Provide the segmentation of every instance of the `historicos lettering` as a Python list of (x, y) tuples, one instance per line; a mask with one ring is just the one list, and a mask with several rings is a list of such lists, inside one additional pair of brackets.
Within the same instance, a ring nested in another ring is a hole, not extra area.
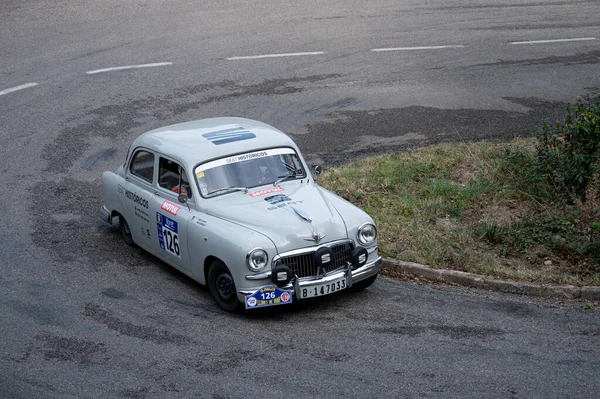
[(147, 200), (142, 197), (138, 196), (136, 192), (133, 192), (127, 189), (119, 184), (117, 188), (117, 191), (122, 194), (128, 199), (133, 202), (138, 204), (143, 207), (147, 209), (149, 208), (149, 204)]
[(257, 152), (253, 153), (245, 154), (238, 156), (225, 159), (227, 163), (239, 162), (256, 158), (266, 157), (269, 154), (265, 151), (260, 151), (262, 152)]

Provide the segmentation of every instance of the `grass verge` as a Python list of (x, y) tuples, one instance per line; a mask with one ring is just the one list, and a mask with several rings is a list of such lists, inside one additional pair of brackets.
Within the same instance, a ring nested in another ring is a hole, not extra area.
[(593, 204), (577, 203), (569, 204), (556, 198), (555, 189), (544, 175), (537, 171), (535, 138), (506, 143), (489, 143), (441, 144), (404, 152), (366, 158), (344, 167), (329, 170), (321, 176), (320, 184), (360, 207), (372, 216), (378, 225), (380, 251), (383, 256), (440, 267), (505, 278), (533, 282), (600, 286), (600, 241), (586, 213)]

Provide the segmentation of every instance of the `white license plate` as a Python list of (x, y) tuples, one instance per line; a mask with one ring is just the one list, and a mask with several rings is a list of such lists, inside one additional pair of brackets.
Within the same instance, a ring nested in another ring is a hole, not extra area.
[(338, 279), (330, 282), (320, 284), (310, 287), (304, 288), (300, 288), (300, 293), (296, 295), (301, 299), (327, 295), (347, 288), (346, 277), (342, 277)]

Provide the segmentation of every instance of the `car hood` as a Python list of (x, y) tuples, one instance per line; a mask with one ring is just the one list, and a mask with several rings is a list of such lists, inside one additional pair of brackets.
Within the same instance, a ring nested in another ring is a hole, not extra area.
[[(276, 246), (279, 253), (347, 238), (347, 230), (344, 222), (339, 213), (325, 197), (319, 187), (311, 183), (294, 181), (283, 183), (281, 187), (264, 186), (251, 190), (247, 193), (235, 192), (213, 199), (207, 210), (209, 214), (247, 227), (262, 233), (271, 239)], [(314, 239), (317, 232), (320, 238)]]

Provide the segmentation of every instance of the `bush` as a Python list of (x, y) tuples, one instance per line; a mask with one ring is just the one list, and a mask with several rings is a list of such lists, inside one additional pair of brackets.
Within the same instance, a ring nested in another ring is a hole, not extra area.
[(526, 146), (515, 141), (512, 146), (506, 149), (503, 153), (494, 177), (496, 182), (503, 186), (504, 190), (510, 191), (511, 197), (527, 200), (532, 200), (536, 203), (540, 203), (551, 202), (555, 200), (555, 191), (549, 183), (545, 173), (541, 172), (538, 168), (538, 159), (535, 152), (535, 149), (528, 145)]
[(584, 199), (588, 183), (595, 172), (597, 162), (599, 158), (600, 140), (600, 95), (593, 100), (589, 95), (584, 98), (578, 97), (575, 104), (567, 106), (564, 122), (558, 122), (554, 127), (545, 122), (537, 132), (538, 142), (538, 167), (540, 171), (546, 173), (556, 190), (567, 198), (572, 199), (572, 195), (579, 199)]

